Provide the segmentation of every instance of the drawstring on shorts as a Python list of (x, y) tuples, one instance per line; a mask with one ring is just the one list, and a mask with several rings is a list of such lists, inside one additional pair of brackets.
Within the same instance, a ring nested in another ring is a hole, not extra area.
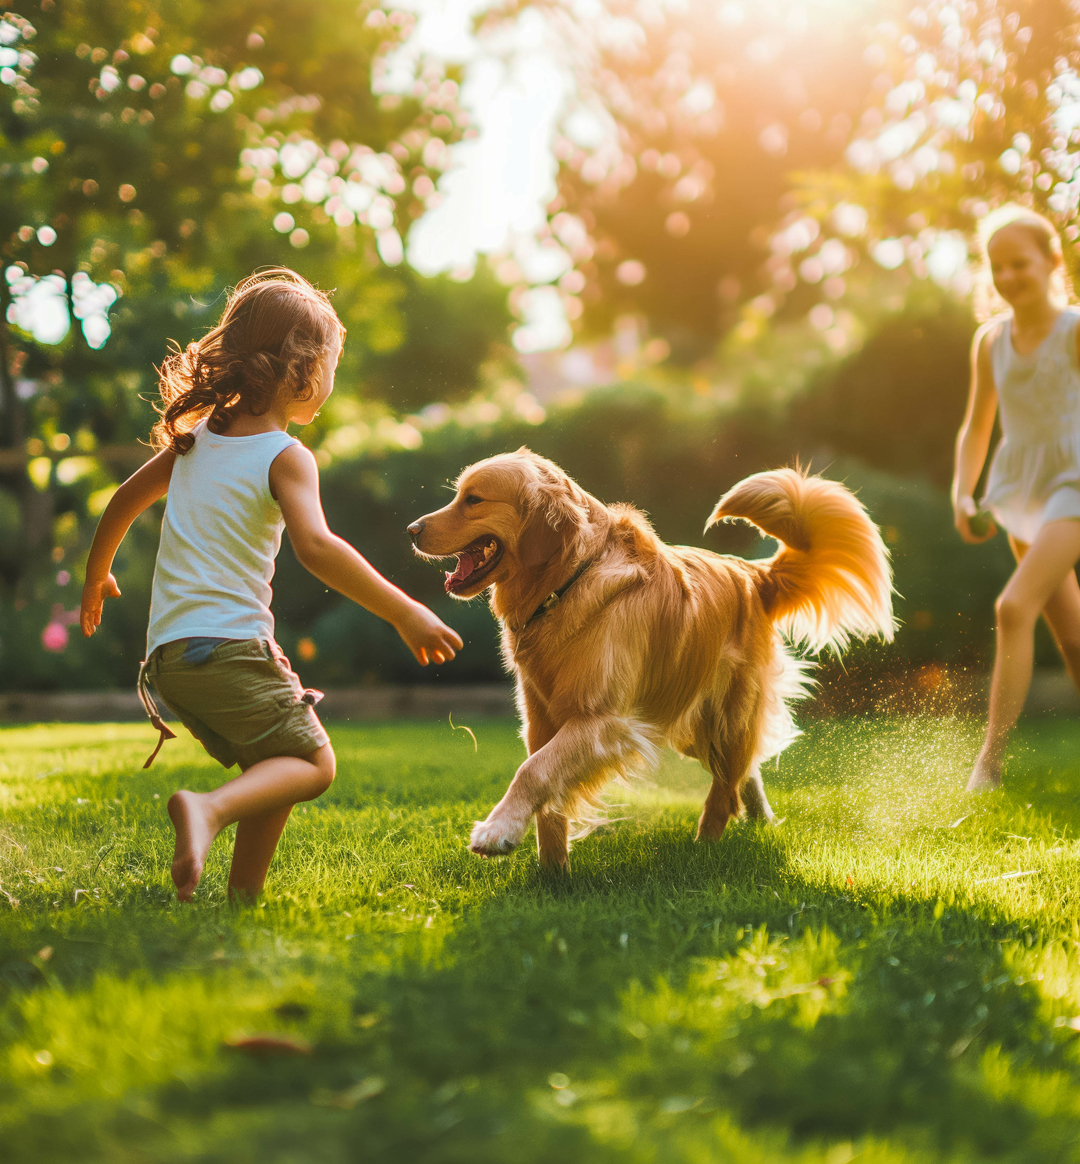
[(150, 691), (147, 673), (148, 659), (140, 663), (137, 689), (140, 700), (152, 725), (159, 731), (159, 739), (153, 751), (143, 766), (144, 769), (149, 768), (157, 756), (166, 739), (176, 738), (176, 734), (165, 724), (161, 717), (156, 703)]

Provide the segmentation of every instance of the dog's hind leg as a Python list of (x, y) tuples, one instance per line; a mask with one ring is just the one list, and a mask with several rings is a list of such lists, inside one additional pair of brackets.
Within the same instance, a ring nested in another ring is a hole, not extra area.
[(707, 749), (706, 762), (712, 774), (712, 782), (698, 826), (696, 840), (720, 840), (730, 818), (738, 815), (740, 808), (739, 788), (751, 767), (755, 741), (755, 732), (747, 731), (721, 740), (711, 741)]
[(763, 784), (759, 766), (755, 763), (751, 768), (741, 789), (741, 795), (747, 817), (754, 820), (762, 820), (770, 824), (774, 822), (775, 816), (767, 798)]

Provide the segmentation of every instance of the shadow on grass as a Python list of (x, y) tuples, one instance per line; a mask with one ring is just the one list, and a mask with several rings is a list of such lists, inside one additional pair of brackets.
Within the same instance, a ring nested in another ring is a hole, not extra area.
[[(263, 1062), (223, 1050), (212, 1070), (115, 1103), (90, 1103), (63, 1111), (62, 1125), (31, 1120), (11, 1131), (12, 1159), (124, 1159), (230, 1161), (340, 1160), (493, 1161), (688, 1159), (716, 1144), (723, 1116), (776, 1140), (776, 1160), (787, 1157), (784, 1139), (837, 1142), (873, 1135), (931, 1158), (1064, 1161), (1075, 1148), (1077, 1063), (1066, 1033), (1048, 1025), (1038, 988), (1017, 972), (1009, 943), (1026, 950), (1040, 920), (909, 894), (864, 898), (798, 872), (778, 837), (748, 825), (733, 827), (721, 846), (694, 846), (683, 823), (660, 819), (650, 830), (616, 829), (578, 850), (572, 881), (525, 867), (504, 894), (470, 910), (434, 948), (419, 934), (367, 934), (364, 947), (338, 967), (303, 967), (320, 982), (316, 994), (283, 992), (278, 1009), (316, 1037), (313, 1056)], [(159, 945), (143, 954), (149, 965), (197, 963), (215, 943), (211, 918), (140, 917), (138, 939)], [(826, 930), (836, 936), (835, 967), (814, 984), (823, 1001), (816, 1022), (801, 1021), (781, 974), (789, 951)], [(70, 989), (110, 964), (131, 966), (137, 951), (117, 947), (117, 922), (89, 918), (67, 942), (84, 944), (83, 956), (66, 962), (65, 983)], [(729, 997), (702, 982), (723, 982), (734, 962), (779, 982), (762, 995)], [(382, 1094), (350, 1105), (350, 1087), (375, 1078)], [(396, 949), (396, 965), (374, 955), (381, 940)], [(221, 929), (248, 915), (223, 913)]]
[[(1055, 1027), (1040, 972), (1062, 953), (1063, 919), (986, 900), (846, 884), (843, 870), (806, 860), (812, 828), (795, 838), (739, 823), (715, 847), (692, 844), (688, 810), (677, 806), (606, 829), (575, 850), (572, 879), (544, 876), (528, 851), (500, 864), (480, 864), (461, 852), (428, 872), (427, 893), (464, 887), (458, 915), (429, 929), (397, 920), (388, 903), (413, 900), (409, 865), (364, 897), (365, 929), (298, 903), (282, 900), (260, 910), (162, 908), (152, 900), (52, 923), (47, 912), (6, 919), (0, 989), (12, 999), (44, 986), (74, 996), (103, 979), (235, 978), (234, 990), (268, 993), (269, 1021), (311, 1039), (312, 1055), (259, 1061), (223, 1048), (195, 1071), (187, 1067), (117, 1097), (34, 1096), (3, 1132), (11, 1159), (42, 1161), (472, 1161), (841, 1160), (846, 1141), (875, 1137), (892, 1147), (876, 1160), (1064, 1161), (1076, 1158), (1080, 1073), (1072, 1029)], [(1019, 750), (1010, 778), (1008, 819), (1031, 822), (1017, 832), (1075, 831), (1080, 807), (1070, 794), (1071, 736)], [(334, 790), (342, 808), (365, 802), (462, 804), (500, 790), (502, 753), (454, 784), (429, 755), (412, 754), (374, 784)], [(770, 784), (785, 795), (828, 796), (842, 776), (806, 753)], [(299, 917), (305, 948), (290, 951), (282, 937)], [(56, 948), (50, 961), (27, 956), (46, 945)]]

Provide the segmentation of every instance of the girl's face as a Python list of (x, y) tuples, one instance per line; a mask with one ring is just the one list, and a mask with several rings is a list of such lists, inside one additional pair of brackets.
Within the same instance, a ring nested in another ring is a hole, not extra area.
[(305, 425), (312, 422), (333, 391), (337, 365), (344, 345), (339, 345), (327, 351), (322, 364), (318, 391), (309, 399), (295, 402), (289, 413), (290, 422)]
[(1040, 305), (1049, 301), (1050, 283), (1058, 262), (1044, 254), (1029, 230), (1017, 223), (1002, 228), (990, 238), (987, 249), (994, 286), (1003, 299), (1014, 308)]

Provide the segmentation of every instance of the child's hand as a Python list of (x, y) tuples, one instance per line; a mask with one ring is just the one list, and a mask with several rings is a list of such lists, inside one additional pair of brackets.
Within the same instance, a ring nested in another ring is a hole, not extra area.
[(442, 663), (453, 659), (463, 645), (461, 637), (430, 610), (421, 604), (415, 602), (407, 615), (395, 626), (399, 634), (421, 665), (427, 666), (429, 662)]
[(89, 638), (100, 624), (104, 598), (119, 598), (121, 594), (113, 574), (109, 573), (103, 581), (94, 582), (88, 579), (84, 585), (81, 603), (80, 622), (83, 635)]
[(997, 532), (996, 525), (988, 516), (981, 513), (972, 496), (959, 497), (954, 506), (954, 523), (962, 539), (969, 544), (979, 544), (992, 538)]

